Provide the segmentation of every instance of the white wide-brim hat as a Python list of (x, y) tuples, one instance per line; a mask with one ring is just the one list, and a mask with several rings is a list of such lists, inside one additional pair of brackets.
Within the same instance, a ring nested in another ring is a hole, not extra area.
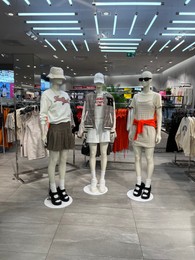
[(100, 83), (104, 84), (104, 75), (101, 73), (96, 73), (94, 77), (94, 83)]
[(63, 69), (59, 67), (51, 67), (50, 70), (49, 74), (47, 76), (48, 78), (53, 79), (65, 79), (63, 80), (67, 79), (65, 78)]

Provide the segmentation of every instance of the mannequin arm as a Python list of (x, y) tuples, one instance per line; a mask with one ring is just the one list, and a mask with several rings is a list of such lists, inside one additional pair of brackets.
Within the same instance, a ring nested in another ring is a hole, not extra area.
[(48, 117), (48, 111), (50, 107), (50, 102), (47, 97), (43, 93), (41, 97), (40, 108), (40, 114), (41, 130), (41, 138), (45, 146), (47, 142), (47, 137), (48, 127), (47, 123)]
[(156, 142), (157, 144), (160, 143), (161, 139), (161, 133), (162, 119), (162, 109), (161, 107), (156, 110), (157, 122), (156, 137)]
[(132, 107), (129, 112), (129, 119), (128, 120), (129, 126), (127, 126), (127, 130), (129, 130), (129, 134), (128, 137), (131, 142), (133, 140), (132, 133), (133, 124), (134, 116), (134, 110)]
[(42, 140), (44, 145), (46, 146), (47, 142), (47, 135), (48, 129), (47, 124), (41, 124), (41, 138)]
[(81, 138), (82, 138), (84, 133), (87, 132), (84, 125), (85, 120), (86, 116), (86, 102), (84, 102), (84, 104), (82, 114), (81, 121), (79, 126), (79, 130), (77, 134), (78, 137)]
[(115, 101), (113, 104), (114, 114), (114, 118), (113, 127), (111, 129), (110, 134), (110, 138), (112, 144), (117, 136), (116, 129), (116, 114), (115, 105)]

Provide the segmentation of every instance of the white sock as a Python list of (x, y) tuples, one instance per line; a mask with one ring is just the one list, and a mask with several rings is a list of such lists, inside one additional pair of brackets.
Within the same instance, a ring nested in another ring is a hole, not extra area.
[(101, 171), (100, 180), (104, 180), (105, 178), (105, 171)]
[(141, 176), (137, 176), (137, 184), (140, 185), (141, 185)]
[(59, 182), (59, 184), (60, 190), (64, 190), (65, 188), (65, 184), (64, 186), (65, 180), (64, 179), (60, 179)]
[(96, 179), (96, 172), (94, 171), (95, 172), (91, 172), (91, 177), (92, 179)]
[(146, 182), (145, 187), (149, 188), (151, 185), (151, 179), (146, 179)]
[(53, 193), (57, 192), (56, 185), (55, 183), (50, 183), (50, 188)]

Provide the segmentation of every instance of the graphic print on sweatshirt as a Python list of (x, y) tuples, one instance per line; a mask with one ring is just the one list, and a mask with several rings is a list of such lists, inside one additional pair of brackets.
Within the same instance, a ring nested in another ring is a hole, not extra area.
[(62, 105), (66, 104), (64, 103), (69, 103), (69, 99), (65, 99), (65, 97), (61, 97), (58, 95), (59, 96), (54, 96), (54, 101), (55, 99), (54, 103), (57, 102), (62, 102)]
[(104, 104), (104, 98), (102, 97), (97, 97), (96, 100), (96, 106), (103, 106)]

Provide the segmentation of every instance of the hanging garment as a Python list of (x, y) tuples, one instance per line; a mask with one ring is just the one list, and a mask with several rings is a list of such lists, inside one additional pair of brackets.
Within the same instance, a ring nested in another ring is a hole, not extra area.
[(127, 150), (129, 146), (128, 133), (127, 128), (128, 110), (129, 109), (117, 109), (116, 112), (116, 130), (117, 136), (114, 142), (113, 147), (113, 151), (114, 153), (119, 152), (125, 150)]

